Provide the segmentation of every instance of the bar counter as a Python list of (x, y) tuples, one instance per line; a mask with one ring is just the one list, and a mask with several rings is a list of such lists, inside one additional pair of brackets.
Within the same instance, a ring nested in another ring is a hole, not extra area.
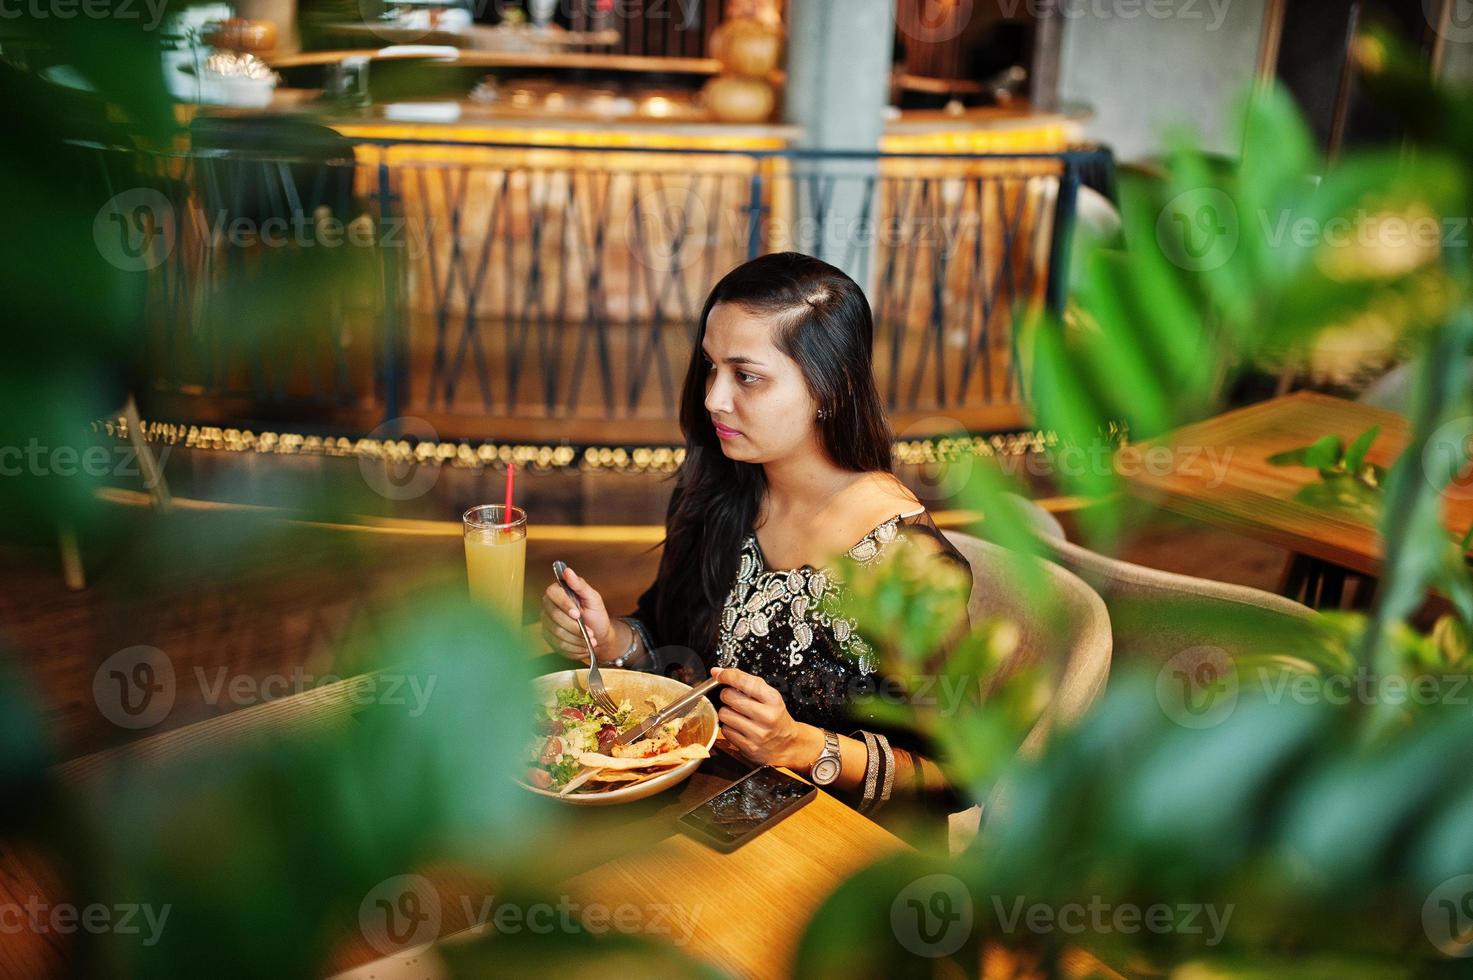
[[(589, 113), (570, 112), (551, 115), (489, 106), (467, 98), (414, 100), (349, 109), (315, 102), (317, 90), (280, 88), (267, 108), (180, 104), (181, 120), (210, 116), (223, 117), (277, 115), (309, 119), (328, 126), (350, 138), (369, 140), (424, 140), (481, 144), (496, 143), (558, 146), (770, 150), (802, 146), (803, 128), (778, 122), (734, 123), (708, 118), (602, 117)], [(887, 121), (879, 149), (887, 153), (1059, 153), (1080, 142), (1083, 112), (1041, 112), (1022, 104), (1016, 106), (976, 108), (957, 113), (940, 110), (908, 110)]]
[[(814, 254), (854, 271), (875, 307), (877, 377), (898, 432), (1005, 431), (1026, 424), (1020, 380), (1026, 371), (1014, 331), (1023, 311), (1044, 303), (1057, 235), (1055, 202), (1074, 142), (1076, 117), (1013, 108), (905, 113), (890, 121), (877, 155), (816, 154), (804, 149), (802, 128), (782, 124), (736, 125), (703, 119), (554, 117), (470, 99), (410, 101), (355, 108), (323, 103), (312, 91), (280, 88), (267, 108), (193, 107), (186, 120), (194, 139), (187, 167), (162, 159), (179, 224), (177, 279), (159, 279), (156, 351), (168, 352), (155, 417), (227, 425), (272, 416), (300, 416), (327, 430), (364, 431), (386, 418), (413, 414), (447, 437), (545, 445), (654, 446), (679, 444), (675, 410), (695, 319), (713, 282), (754, 253), (792, 249)], [(217, 268), (307, 261), (312, 257), (371, 268), (372, 289), (345, 283), (319, 290), (292, 336), (276, 341), (329, 353), (327, 364), (280, 378), (264, 351), (222, 341), (248, 309), (210, 300)], [(226, 249), (218, 230), (294, 199), (304, 211), (379, 229), (372, 251)], [(290, 141), (290, 171), (277, 156), (276, 118)]]

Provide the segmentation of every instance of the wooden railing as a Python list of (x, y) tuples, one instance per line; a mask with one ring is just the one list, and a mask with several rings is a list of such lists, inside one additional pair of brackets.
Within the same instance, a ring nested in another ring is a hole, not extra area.
[(242, 424), (261, 419), (358, 435), (405, 416), (426, 420), (443, 436), (625, 446), (675, 443), (679, 385), (690, 356), (692, 331), (706, 293), (721, 275), (750, 256), (786, 248), (815, 254), (852, 272), (866, 289), (876, 315), (875, 372), (895, 423), (941, 415), (975, 431), (1001, 431), (1026, 422), (1026, 372), (1019, 356), (1016, 327), (1028, 310), (1063, 304), (1064, 262), (1077, 187), (1088, 168), (1109, 167), (1108, 154), (964, 155), (825, 154), (799, 151), (680, 151), (347, 141), (310, 159), (237, 151), (109, 158), (113, 199), (144, 194), (154, 212), (127, 210), (135, 243), (152, 234), (148, 413), (155, 418)]

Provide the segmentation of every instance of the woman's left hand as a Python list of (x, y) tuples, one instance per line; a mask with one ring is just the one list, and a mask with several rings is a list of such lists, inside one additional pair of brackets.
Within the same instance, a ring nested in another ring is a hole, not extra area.
[(781, 694), (761, 678), (735, 668), (713, 668), (712, 673), (724, 686), (721, 692), (722, 707), (717, 714), (724, 734), (747, 758), (760, 764), (786, 767), (802, 771), (811, 766), (822, 752), (823, 736), (821, 730), (794, 720), (789, 713)]

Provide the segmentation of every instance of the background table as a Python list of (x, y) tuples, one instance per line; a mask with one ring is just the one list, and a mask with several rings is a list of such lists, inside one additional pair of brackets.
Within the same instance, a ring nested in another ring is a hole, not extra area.
[[(1115, 463), (1130, 492), (1167, 510), (1271, 544), (1347, 572), (1374, 579), (1379, 577), (1384, 554), (1378, 530), (1356, 513), (1310, 505), (1295, 498), (1304, 487), (1321, 480), (1317, 471), (1308, 467), (1271, 465), (1267, 459), (1278, 453), (1306, 446), (1327, 435), (1337, 435), (1347, 444), (1374, 426), (1382, 427), (1366, 460), (1389, 468), (1404, 451), (1410, 439), (1408, 420), (1396, 413), (1315, 393), (1300, 392), (1233, 411), (1120, 450)], [(1461, 537), (1473, 523), (1473, 493), (1445, 494), (1443, 520), (1451, 536)], [(1150, 464), (1152, 450), (1163, 447), (1173, 452), (1173, 465), (1166, 471)], [(1292, 593), (1305, 587), (1286, 574), (1285, 591)], [(1214, 471), (1213, 459), (1226, 464), (1225, 471)]]

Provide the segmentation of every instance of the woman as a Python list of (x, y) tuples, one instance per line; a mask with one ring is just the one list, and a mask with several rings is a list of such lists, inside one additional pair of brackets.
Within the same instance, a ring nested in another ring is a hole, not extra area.
[(688, 446), (668, 513), (666, 544), (656, 579), (631, 617), (611, 618), (597, 589), (570, 570), (566, 579), (578, 598), (576, 606), (555, 583), (543, 596), (542, 633), (554, 648), (575, 659), (587, 659), (575, 618), (582, 616), (600, 662), (642, 670), (665, 671), (691, 660), (691, 649), (721, 683), (719, 718), (725, 737), (753, 762), (787, 767), (850, 796), (865, 813), (903, 796), (948, 810), (955, 798), (918, 739), (867, 720), (855, 731), (853, 701), (879, 683), (875, 652), (846, 618), (828, 611), (850, 569), (885, 559), (903, 546), (919, 547), (970, 572), (963, 558), (938, 531), (924, 508), (891, 472), (891, 438), (871, 372), (873, 325), (870, 307), (859, 287), (846, 274), (815, 258), (786, 252), (765, 256), (733, 270), (714, 288), (702, 312), (679, 414)]

